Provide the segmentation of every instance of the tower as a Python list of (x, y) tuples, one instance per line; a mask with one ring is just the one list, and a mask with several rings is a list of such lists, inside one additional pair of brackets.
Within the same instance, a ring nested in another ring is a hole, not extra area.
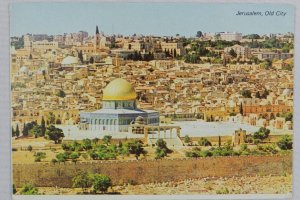
[(99, 30), (97, 25), (96, 28), (95, 40), (94, 43), (95, 41), (94, 46), (94, 51), (97, 52), (99, 50), (100, 46), (100, 35)]
[(31, 51), (32, 49), (32, 40), (33, 42), (32, 36), (27, 34), (28, 35), (24, 35), (24, 49), (29, 50)]

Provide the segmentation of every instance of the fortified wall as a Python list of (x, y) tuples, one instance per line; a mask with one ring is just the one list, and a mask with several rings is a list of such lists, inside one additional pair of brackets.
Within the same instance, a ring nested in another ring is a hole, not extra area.
[(78, 172), (83, 171), (105, 174), (110, 176), (114, 185), (119, 185), (130, 182), (137, 184), (141, 184), (153, 182), (180, 181), (186, 179), (210, 177), (254, 176), (257, 175), (281, 175), (292, 172), (292, 155), (288, 155), (282, 156), (276, 155), (274, 156), (243, 156), (221, 157), (195, 158), (174, 159), (127, 161), (101, 161), (79, 162), (76, 164), (69, 162), (58, 164), (43, 163), (27, 164), (17, 164), (13, 165), (13, 182), (17, 187), (21, 187), (26, 183), (31, 183), (39, 187), (72, 187), (72, 179)]

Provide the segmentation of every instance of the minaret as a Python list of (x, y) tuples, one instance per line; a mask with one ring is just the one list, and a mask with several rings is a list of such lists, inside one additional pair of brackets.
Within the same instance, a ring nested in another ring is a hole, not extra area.
[(95, 42), (94, 47), (95, 53), (99, 50), (100, 44), (100, 35), (99, 30), (97, 25), (96, 27)]

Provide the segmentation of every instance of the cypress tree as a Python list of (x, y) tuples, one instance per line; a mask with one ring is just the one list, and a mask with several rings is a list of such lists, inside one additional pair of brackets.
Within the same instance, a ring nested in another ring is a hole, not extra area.
[(16, 134), (15, 133), (14, 127), (12, 125), (12, 137), (15, 137)]
[(243, 107), (241, 102), (240, 107), (240, 113), (243, 117)]
[(46, 129), (44, 117), (42, 117), (41, 124), (41, 128), (42, 136), (45, 136)]
[(28, 136), (28, 129), (27, 124), (24, 123), (23, 130), (22, 134), (23, 132), (23, 136)]
[(15, 134), (17, 138), (18, 136), (19, 138), (20, 132), (19, 127), (17, 123)]

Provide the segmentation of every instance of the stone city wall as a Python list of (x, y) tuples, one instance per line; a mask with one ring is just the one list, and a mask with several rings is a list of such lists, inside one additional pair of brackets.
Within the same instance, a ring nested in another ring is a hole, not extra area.
[[(273, 134), (275, 135), (269, 135), (268, 138), (263, 140), (263, 142), (267, 142), (274, 143), (278, 142), (282, 137), (284, 135), (277, 135)], [(203, 137), (203, 138), (209, 139), (207, 140), (211, 142), (211, 143), (216, 144), (219, 142), (219, 136), (207, 136)], [(232, 140), (232, 136), (220, 136), (221, 138), (221, 144), (225, 144), (227, 142)], [(191, 141), (196, 141), (196, 142), (200, 140), (202, 137), (190, 137)], [(181, 136), (180, 138), (183, 142), (184, 140), (184, 136)]]
[(140, 184), (155, 182), (177, 181), (194, 178), (215, 177), (249, 176), (262, 175), (281, 175), (292, 172), (292, 155), (282, 156), (277, 155), (275, 156), (245, 156), (223, 157), (195, 158), (174, 159), (127, 161), (101, 161), (79, 162), (76, 164), (69, 162), (58, 164), (43, 163), (27, 164), (13, 164), (13, 182), (17, 187), (21, 187), (26, 183), (31, 183), (39, 187), (72, 187), (72, 179), (78, 172), (83, 171), (105, 174), (111, 177), (113, 184), (118, 185), (130, 182)]

